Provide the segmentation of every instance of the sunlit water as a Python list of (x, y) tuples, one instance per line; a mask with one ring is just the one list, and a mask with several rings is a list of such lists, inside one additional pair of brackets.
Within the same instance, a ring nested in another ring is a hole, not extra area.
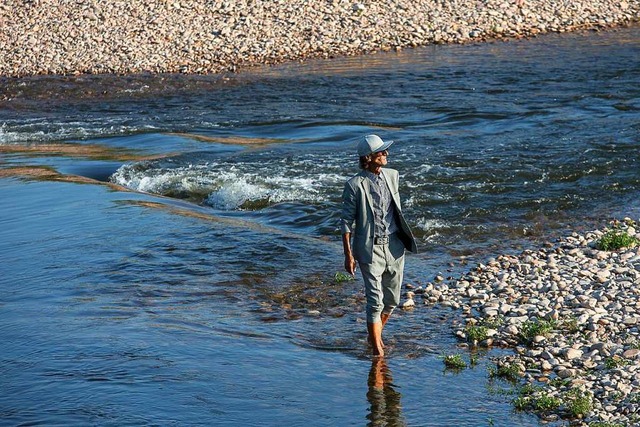
[[(427, 426), (538, 425), (536, 417), (512, 412), (508, 396), (493, 392), (487, 373), (491, 354), (481, 354), (478, 366), (458, 373), (444, 372), (441, 355), (459, 352), (449, 326), (459, 319), (457, 312), (420, 305), (411, 312), (400, 312), (388, 325), (386, 367), (369, 360), (365, 343), (363, 299), (359, 281), (336, 284), (332, 279), (343, 263), (337, 222), (342, 184), (357, 171), (356, 139), (366, 132), (394, 140), (389, 164), (400, 171), (404, 210), (417, 236), (421, 253), (407, 257), (407, 282), (419, 285), (433, 280), (436, 275), (453, 276), (490, 257), (538, 245), (570, 231), (602, 226), (610, 217), (638, 216), (640, 105), (640, 29), (632, 28), (614, 31), (542, 37), (534, 40), (464, 46), (440, 46), (366, 57), (309, 62), (227, 76), (46, 77), (0, 81), (0, 145), (23, 148), (63, 143), (76, 147), (100, 146), (106, 153), (97, 157), (18, 152), (0, 154), (0, 167), (47, 166), (60, 173), (83, 176), (128, 187), (131, 192), (98, 185), (7, 177), (0, 179), (1, 212), (0, 266), (0, 419), (8, 424), (81, 425), (422, 425)], [(155, 156), (156, 160), (122, 161), (124, 154)]]

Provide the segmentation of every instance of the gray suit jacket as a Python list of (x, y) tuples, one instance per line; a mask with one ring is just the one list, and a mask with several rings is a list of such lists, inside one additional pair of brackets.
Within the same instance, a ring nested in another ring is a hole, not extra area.
[[(349, 179), (345, 185), (343, 193), (343, 204), (341, 216), (341, 233), (351, 233), (353, 240), (352, 249), (354, 258), (359, 262), (367, 264), (372, 263), (373, 251), (373, 241), (375, 229), (372, 198), (369, 186), (369, 182), (363, 170), (360, 173)], [(397, 223), (400, 229), (398, 235), (402, 241), (405, 249), (415, 253), (417, 249), (416, 243), (412, 233), (402, 214), (398, 188), (399, 180), (398, 171), (391, 169), (383, 168), (381, 171), (389, 188), (394, 204)]]

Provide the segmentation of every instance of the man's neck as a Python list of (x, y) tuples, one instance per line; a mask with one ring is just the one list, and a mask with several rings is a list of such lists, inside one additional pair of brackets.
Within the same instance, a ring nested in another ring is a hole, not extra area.
[(381, 167), (380, 166), (376, 166), (374, 167), (369, 167), (367, 170), (372, 173), (376, 175), (379, 175), (381, 171)]

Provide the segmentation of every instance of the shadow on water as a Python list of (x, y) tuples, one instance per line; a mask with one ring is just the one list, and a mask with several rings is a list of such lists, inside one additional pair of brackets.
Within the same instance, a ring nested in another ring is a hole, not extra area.
[(401, 393), (396, 390), (393, 381), (392, 374), (387, 362), (384, 358), (374, 358), (372, 362), (367, 382), (368, 384), (367, 399), (370, 405), (367, 417), (368, 422), (367, 425), (371, 427), (392, 426), (396, 426), (405, 425), (405, 420), (402, 414)]

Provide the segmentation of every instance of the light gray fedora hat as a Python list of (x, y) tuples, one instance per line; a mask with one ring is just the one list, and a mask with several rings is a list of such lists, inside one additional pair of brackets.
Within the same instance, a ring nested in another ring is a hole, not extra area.
[(370, 154), (386, 150), (393, 144), (393, 141), (384, 141), (377, 135), (372, 134), (364, 136), (358, 145), (357, 150), (360, 157), (369, 155)]

